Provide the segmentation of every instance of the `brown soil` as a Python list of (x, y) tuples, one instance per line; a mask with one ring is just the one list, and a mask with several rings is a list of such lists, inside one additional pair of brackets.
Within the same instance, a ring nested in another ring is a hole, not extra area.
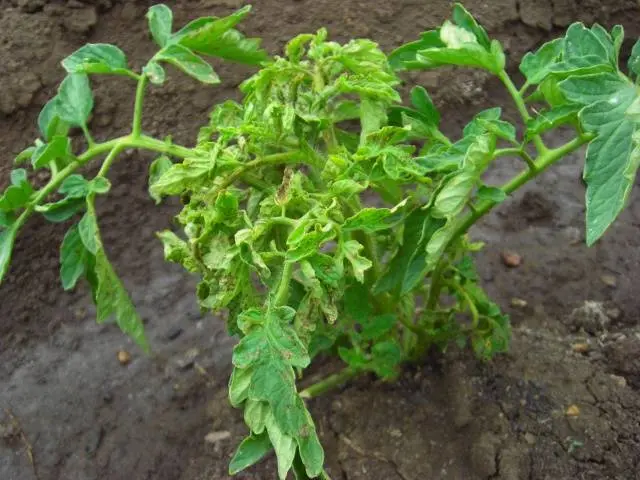
[[(399, 382), (387, 385), (366, 377), (311, 403), (327, 452), (329, 472), (334, 479), (402, 480), (419, 479), (640, 479), (640, 301), (634, 283), (640, 263), (640, 200), (637, 193), (618, 223), (594, 249), (583, 246), (583, 186), (579, 179), (581, 158), (575, 156), (545, 175), (476, 228), (472, 234), (489, 245), (479, 256), (480, 271), (490, 293), (512, 316), (515, 331), (510, 354), (483, 365), (464, 352), (451, 351), (405, 371)], [(65, 229), (34, 219), (19, 239), (11, 271), (0, 292), (0, 480), (148, 479), (161, 480), (225, 479), (232, 448), (245, 433), (241, 414), (227, 405), (226, 388), (232, 342), (219, 320), (199, 315), (193, 296), (193, 282), (176, 267), (165, 264), (154, 232), (167, 226), (176, 205), (153, 206), (146, 193), (147, 157), (130, 151), (111, 176), (116, 187), (99, 211), (110, 254), (144, 317), (155, 354), (145, 358), (113, 325), (97, 326), (85, 291), (64, 295), (57, 279), (57, 249)], [(57, 62), (84, 42), (114, 42), (126, 51), (135, 66), (154, 52), (146, 33), (144, 11), (153, 2), (0, 0), (0, 120), (1, 184), (6, 185), (11, 158), (34, 138), (37, 113), (63, 76)], [(388, 50), (447, 16), (448, 1), (402, 1), (258, 0), (246, 30), (264, 38), (268, 49), (275, 52), (294, 34), (327, 26), (334, 37), (369, 36)], [(467, 1), (467, 5), (516, 58), (576, 19), (623, 24), (633, 39), (640, 33), (637, 2), (621, 0)], [(158, 136), (170, 132), (181, 142), (189, 142), (213, 103), (230, 95), (248, 69), (222, 66), (218, 70), (225, 84), (210, 90), (181, 79), (153, 92), (145, 107), (145, 130)], [(484, 105), (505, 98), (480, 73), (438, 72), (411, 77), (436, 93), (452, 131)], [(130, 120), (132, 89), (125, 81), (99, 81), (93, 127), (105, 137), (125, 131)], [(200, 15), (225, 13), (245, 2), (238, 0), (171, 1), (177, 24)], [(273, 459), (237, 478), (275, 479)], [(509, 269), (502, 264), (500, 253), (512, 249), (524, 258), (521, 267)], [(506, 160), (490, 175), (498, 181), (520, 167)], [(133, 362), (122, 367), (116, 357), (120, 348), (132, 352)], [(212, 443), (203, 440), (208, 432), (229, 432), (229, 437)]]

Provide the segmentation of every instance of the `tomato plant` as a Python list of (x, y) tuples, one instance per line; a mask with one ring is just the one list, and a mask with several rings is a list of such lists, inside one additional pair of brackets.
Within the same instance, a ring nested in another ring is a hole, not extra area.
[[(228, 310), (227, 331), (239, 339), (233, 353), (229, 395), (232, 405), (243, 409), (249, 433), (230, 462), (232, 475), (254, 464), (274, 448), (281, 479), (293, 470), (297, 478), (326, 478), (323, 450), (305, 401), (366, 371), (393, 380), (403, 363), (418, 360), (430, 346), (468, 345), (485, 360), (509, 347), (509, 320), (481, 289), (472, 255), (483, 246), (468, 239), (469, 228), (506, 197), (555, 163), (586, 145), (586, 238), (589, 245), (597, 241), (625, 206), (638, 168), (640, 43), (633, 50), (626, 74), (618, 64), (624, 31), (574, 23), (561, 37), (524, 56), (519, 68), (526, 82), (518, 88), (507, 72), (504, 51), (460, 4), (454, 7), (451, 21), (386, 55), (371, 40), (330, 41), (326, 30), (294, 37), (281, 56), (268, 57), (257, 39), (246, 38), (235, 26), (250, 12), (248, 6), (225, 18), (203, 17), (174, 32), (170, 8), (158, 4), (147, 11), (150, 33), (160, 49), (139, 72), (129, 69), (125, 54), (113, 44), (87, 44), (61, 62), (68, 75), (37, 118), (41, 137), (16, 158), (16, 164), (30, 163), (33, 170), (49, 170), (49, 181), (38, 190), (31, 185), (26, 168), (16, 168), (0, 200), (0, 274), (6, 274), (16, 234), (32, 214), (39, 213), (54, 222), (73, 221), (60, 247), (62, 288), (71, 290), (82, 277), (90, 284), (100, 323), (114, 316), (120, 328), (148, 351), (143, 325), (104, 250), (94, 204), (96, 196), (109, 193), (108, 171), (122, 150), (135, 147), (160, 153), (149, 168), (149, 193), (158, 203), (166, 196), (179, 196), (184, 206), (176, 218), (181, 230), (159, 232), (166, 258), (198, 276), (197, 299), (204, 312)], [(220, 80), (203, 55), (260, 66), (240, 87), (243, 99), (215, 105), (193, 148), (145, 135), (141, 127), (145, 89), (165, 82), (165, 68), (172, 66), (208, 85)], [(504, 84), (523, 120), (518, 127), (503, 119), (499, 106), (477, 113), (455, 140), (440, 131), (440, 115), (425, 88), (417, 86), (410, 91), (410, 105), (402, 105), (399, 75), (403, 70), (425, 70), (443, 66), (478, 68), (492, 73)], [(137, 83), (130, 134), (96, 142), (89, 128), (93, 102), (91, 75), (122, 75)], [(296, 385), (313, 358), (334, 353), (346, 364), (343, 370), (301, 390)], [(503, 185), (487, 185), (482, 178), (485, 171), (505, 156), (521, 157), (524, 170)], [(544, 142), (545, 133), (568, 125), (576, 132), (572, 140), (552, 149)], [(91, 180), (76, 172), (96, 158), (103, 158), (98, 172)]]

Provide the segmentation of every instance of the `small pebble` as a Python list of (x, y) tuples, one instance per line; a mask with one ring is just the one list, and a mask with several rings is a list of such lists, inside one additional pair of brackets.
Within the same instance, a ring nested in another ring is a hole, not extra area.
[(522, 262), (522, 257), (518, 254), (514, 252), (506, 251), (501, 253), (501, 257), (504, 265), (511, 268), (515, 268), (520, 266)]
[(511, 299), (511, 305), (516, 308), (525, 308), (528, 306), (528, 302), (526, 300), (519, 298), (515, 297)]
[(617, 284), (617, 280), (615, 276), (606, 274), (607, 275), (602, 275), (600, 278), (602, 282), (603, 283), (607, 286), (611, 288), (616, 288)]
[(121, 365), (126, 365), (130, 363), (132, 358), (130, 353), (124, 350), (120, 350), (117, 354), (117, 358)]
[(587, 343), (581, 342), (583, 343), (576, 343), (572, 345), (572, 349), (574, 352), (584, 354), (588, 352), (591, 346)]
[(534, 445), (536, 442), (536, 436), (531, 433), (525, 433), (524, 438), (526, 442), (530, 445)]
[(618, 375), (611, 374), (610, 376), (618, 386), (623, 387), (623, 388), (627, 386), (627, 383), (626, 378)]
[(578, 417), (580, 414), (580, 410), (578, 406), (574, 404), (575, 405), (570, 405), (565, 412), (566, 416), (571, 417)]
[(210, 443), (214, 444), (230, 437), (231, 435), (229, 431), (215, 431), (208, 433), (205, 437), (205, 442)]

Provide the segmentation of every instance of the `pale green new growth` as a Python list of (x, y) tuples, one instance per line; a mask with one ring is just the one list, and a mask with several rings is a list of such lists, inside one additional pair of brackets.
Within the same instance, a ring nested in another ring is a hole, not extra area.
[[(504, 51), (460, 4), (454, 6), (452, 19), (387, 56), (370, 40), (353, 40), (343, 45), (328, 40), (326, 29), (292, 38), (281, 57), (268, 58), (257, 39), (247, 38), (235, 28), (251, 10), (248, 6), (227, 17), (203, 17), (174, 32), (172, 11), (165, 5), (155, 5), (147, 12), (150, 34), (160, 49), (139, 72), (129, 69), (125, 54), (115, 45), (89, 43), (61, 62), (68, 75), (37, 118), (41, 136), (14, 161), (50, 171), (50, 181), (37, 191), (28, 180), (27, 169), (16, 168), (0, 200), (0, 279), (6, 274), (17, 233), (34, 211), (54, 222), (74, 221), (62, 241), (60, 277), (66, 291), (85, 278), (92, 289), (99, 323), (111, 318), (144, 349), (148, 349), (141, 320), (106, 255), (94, 204), (96, 196), (110, 192), (109, 169), (123, 149), (136, 148), (160, 153), (149, 167), (149, 194), (158, 203), (166, 196), (179, 196), (184, 206), (177, 218), (183, 233), (159, 232), (166, 258), (200, 277), (196, 295), (203, 311), (228, 311), (228, 331), (240, 339), (233, 352), (229, 397), (235, 407), (242, 408), (249, 432), (229, 465), (231, 475), (250, 467), (275, 449), (281, 480), (292, 470), (297, 479), (326, 478), (324, 453), (305, 401), (366, 371), (393, 380), (404, 362), (419, 360), (431, 346), (468, 345), (483, 360), (507, 349), (510, 333), (509, 320), (480, 288), (472, 257), (483, 245), (469, 241), (466, 231), (497, 204), (554, 163), (588, 145), (585, 166), (587, 244), (596, 242), (626, 205), (639, 164), (640, 112), (637, 79), (640, 69), (640, 43), (633, 48), (626, 76), (618, 62), (624, 32), (575, 24), (561, 37), (524, 56), (519, 68), (527, 81), (518, 88), (507, 72)], [(143, 98), (150, 83), (158, 86), (166, 81), (165, 67), (172, 66), (207, 85), (219, 84), (220, 78), (203, 56), (212, 56), (262, 67), (241, 85), (242, 101), (216, 104), (193, 149), (144, 135), (142, 125)], [(502, 81), (522, 119), (519, 127), (504, 120), (499, 106), (478, 113), (455, 140), (440, 132), (440, 115), (427, 91), (418, 85), (410, 91), (410, 105), (402, 105), (397, 72), (408, 69), (431, 69), (444, 65), (485, 69)], [(122, 75), (137, 81), (131, 134), (98, 143), (91, 136), (89, 120), (94, 104), (90, 76), (98, 74)], [(335, 353), (346, 365), (343, 370), (299, 391), (297, 384), (314, 357)], [(522, 158), (523, 171), (504, 185), (485, 185), (482, 175), (505, 155)], [(564, 126), (574, 127), (575, 138), (556, 148), (546, 147), (542, 134)], [(105, 156), (98, 174), (90, 180), (75, 172), (97, 157)], [(74, 126), (84, 135), (86, 149), (81, 153), (74, 151), (69, 133)]]

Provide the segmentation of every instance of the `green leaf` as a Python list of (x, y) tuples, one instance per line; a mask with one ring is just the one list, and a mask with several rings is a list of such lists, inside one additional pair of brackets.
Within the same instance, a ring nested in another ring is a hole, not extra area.
[(390, 340), (388, 341), (381, 342), (374, 344), (372, 351), (372, 367), (376, 374), (382, 378), (391, 379), (398, 375), (398, 368), (402, 360), (402, 350), (395, 340)]
[(559, 38), (543, 44), (536, 52), (528, 52), (522, 59), (519, 68), (530, 84), (540, 84), (552, 71), (552, 69), (558, 62), (564, 47), (564, 38)]
[(297, 63), (301, 60), (305, 53), (305, 47), (310, 41), (314, 39), (314, 34), (300, 34), (295, 37), (286, 44), (285, 51), (287, 56), (292, 63)]
[(159, 52), (154, 58), (157, 62), (163, 61), (173, 65), (192, 77), (206, 84), (215, 84), (220, 83), (220, 79), (211, 66), (201, 58), (195, 54), (185, 46), (177, 44), (170, 44)]
[(273, 415), (267, 417), (266, 426), (269, 438), (277, 455), (278, 475), (280, 480), (285, 480), (292, 465), (297, 449), (297, 445), (294, 438), (284, 433), (280, 428)]
[(149, 29), (155, 42), (161, 47), (165, 47), (171, 36), (173, 16), (171, 9), (167, 6), (163, 4), (159, 4), (151, 6), (146, 15), (149, 25)]
[(563, 62), (572, 67), (583, 67), (587, 65), (600, 63), (601, 64), (612, 63), (615, 69), (614, 59), (612, 57), (613, 50), (610, 37), (606, 39), (602, 38), (597, 31), (598, 26), (589, 29), (580, 23), (574, 23), (568, 29), (565, 36), (563, 55)]
[(343, 243), (343, 251), (345, 256), (352, 266), (354, 277), (363, 284), (364, 280), (365, 271), (372, 267), (373, 265), (372, 261), (367, 258), (360, 255), (360, 253), (364, 247), (357, 240), (349, 240)]
[(638, 126), (627, 113), (638, 97), (635, 86), (617, 75), (606, 72), (602, 73), (569, 78), (559, 84), (563, 93), (570, 101), (586, 106), (579, 114), (580, 122), (585, 130), (598, 133), (596, 139), (591, 142), (587, 150), (584, 174), (587, 190), (586, 198), (587, 244), (591, 245), (598, 240), (626, 205), (633, 184), (640, 160), (640, 156), (634, 144), (634, 137)]
[(491, 120), (479, 119), (479, 124), (483, 127), (489, 132), (493, 134), (497, 137), (508, 141), (512, 143), (517, 144), (516, 135), (516, 130), (515, 126), (508, 122), (499, 119), (495, 120)]
[(286, 324), (286, 320), (283, 316), (282, 310), (286, 309), (290, 310), (289, 316), (292, 318), (295, 314), (295, 311), (289, 307), (280, 307), (279, 309), (275, 309), (268, 314), (268, 323), (266, 328), (266, 332), (269, 337), (269, 341), (273, 348), (277, 350), (291, 366), (302, 368), (306, 368), (310, 363), (310, 359), (306, 349), (300, 340), (293, 328)]
[(447, 224), (444, 219), (433, 218), (428, 211), (427, 215), (423, 223), (418, 242), (414, 251), (410, 253), (406, 268), (402, 282), (401, 294), (405, 294), (410, 292), (419, 285), (434, 266), (434, 258), (433, 251), (436, 251), (433, 247), (430, 253), (429, 246), (438, 241), (437, 235)]
[(264, 432), (266, 419), (269, 412), (269, 405), (267, 402), (248, 399), (245, 405), (244, 416), (245, 423), (250, 429), (253, 434), (260, 434)]
[(48, 141), (55, 135), (66, 136), (68, 132), (68, 124), (62, 120), (59, 111), (59, 106), (60, 100), (58, 96), (55, 96), (44, 106), (39, 115), (38, 120), (38, 126), (43, 138)]
[(241, 33), (233, 28), (251, 11), (251, 6), (245, 6), (231, 15), (223, 18), (203, 18), (192, 22), (173, 35), (171, 41), (180, 43), (195, 52), (228, 60), (253, 65), (259, 64), (267, 59), (267, 55), (260, 47), (260, 40), (247, 38)]
[(344, 180), (339, 180), (331, 184), (330, 188), (330, 192), (334, 195), (344, 195), (345, 197), (359, 193), (365, 190), (367, 187), (353, 180), (349, 179), (342, 179)]
[(297, 440), (300, 456), (305, 467), (307, 475), (311, 478), (316, 478), (322, 473), (325, 459), (324, 451), (320, 442), (315, 428), (311, 425), (306, 435), (299, 436)]
[(444, 65), (455, 65), (482, 68), (496, 74), (500, 73), (505, 67), (505, 56), (500, 44), (495, 39), (488, 49), (481, 45), (476, 38), (475, 34), (446, 20), (440, 30), (441, 47), (428, 48), (418, 52), (416, 59), (424, 69), (429, 69)]
[(215, 161), (208, 158), (195, 158), (191, 159), (187, 159), (183, 162), (178, 164), (174, 164), (161, 175), (154, 184), (150, 186), (150, 193), (152, 196), (175, 195), (181, 194), (192, 189), (197, 189), (199, 186), (215, 168)]
[(88, 118), (93, 108), (93, 98), (87, 74), (69, 74), (62, 82), (59, 88), (57, 97), (58, 101), (56, 108), (57, 113), (62, 120), (73, 126), (86, 126)]
[(111, 187), (111, 183), (107, 178), (103, 177), (96, 177), (90, 181), (88, 185), (89, 192), (97, 194), (104, 194), (108, 193)]
[(234, 475), (259, 462), (265, 455), (271, 451), (272, 447), (268, 434), (265, 432), (259, 435), (251, 435), (243, 440), (236, 451), (229, 465), (229, 474)]
[(433, 103), (426, 89), (420, 86), (412, 87), (411, 94), (411, 102), (420, 114), (431, 124), (437, 127), (440, 122), (440, 114)]
[(421, 69), (422, 65), (418, 60), (418, 52), (432, 48), (441, 48), (444, 46), (441, 40), (439, 31), (429, 31), (421, 34), (421, 39), (417, 41), (411, 42), (404, 45), (393, 51), (388, 58), (390, 66), (395, 70), (414, 69)]
[(264, 333), (261, 329), (257, 329), (252, 331), (242, 338), (238, 344), (234, 347), (233, 351), (232, 362), (235, 367), (242, 369), (250, 367), (260, 359), (265, 356), (268, 356), (269, 343)]
[(634, 45), (631, 52), (628, 62), (628, 68), (636, 77), (640, 76), (640, 39)]
[(27, 189), (30, 189), (30, 184), (29, 186), (27, 172), (25, 169), (19, 168), (20, 169), (15, 169), (11, 171), (10, 176), (11, 184), (14, 186)]
[[(308, 233), (299, 241), (293, 245), (292, 244), (287, 252), (287, 260), (291, 262), (298, 262), (319, 252), (321, 246), (335, 236), (333, 229), (322, 229), (324, 230), (315, 231)], [(289, 239), (286, 243), (290, 243)]]
[(587, 184), (586, 205), (587, 234), (586, 238), (588, 246), (595, 243), (625, 207), (632, 189), (640, 160), (640, 153), (635, 146), (637, 125), (624, 117), (624, 112), (637, 96), (634, 88), (625, 88), (607, 100), (600, 101), (585, 108), (580, 114), (581, 121), (587, 129), (597, 131), (598, 137), (588, 145), (584, 174), (584, 179)]
[(47, 166), (52, 161), (67, 158), (71, 153), (71, 144), (69, 138), (61, 136), (53, 136), (50, 142), (39, 146), (34, 151), (31, 160), (33, 167), (37, 169)]
[(479, 25), (470, 13), (466, 10), (461, 3), (454, 4), (452, 16), (454, 23), (459, 26), (474, 34), (477, 40), (485, 49), (489, 50), (491, 47), (491, 41), (487, 33), (483, 27)]
[(62, 65), (67, 72), (71, 74), (101, 74), (134, 75), (128, 68), (126, 57), (123, 51), (114, 45), (106, 44), (86, 44), (62, 61)]
[(98, 228), (97, 221), (94, 215), (87, 211), (78, 224), (78, 232), (83, 244), (88, 251), (94, 255), (101, 249), (101, 245)]
[(566, 105), (539, 112), (537, 116), (531, 119), (527, 123), (526, 137), (531, 138), (536, 135), (540, 134), (564, 124), (570, 123), (574, 120), (577, 120), (577, 115), (581, 107), (574, 105)]
[(382, 102), (378, 100), (370, 98), (362, 95), (360, 105), (361, 137), (361, 145), (365, 143), (368, 135), (381, 129), (387, 121), (387, 106)]
[(172, 167), (173, 163), (169, 157), (162, 155), (154, 160), (151, 164), (149, 168), (149, 193), (151, 197), (155, 200), (156, 204), (160, 203), (162, 199), (161, 196), (152, 193), (151, 187)]
[(452, 218), (458, 215), (464, 208), (485, 167), (492, 157), (489, 142), (485, 136), (479, 136), (470, 147), (465, 157), (463, 167), (461, 171), (451, 174), (444, 185), (438, 193), (433, 204), (433, 216), (439, 218)]
[(397, 317), (392, 314), (386, 314), (373, 317), (369, 316), (362, 318), (359, 322), (362, 328), (361, 337), (365, 341), (377, 340), (389, 333), (395, 325), (397, 321)]
[(229, 398), (231, 405), (237, 408), (247, 399), (250, 386), (253, 374), (253, 369), (251, 368), (242, 369), (237, 367), (233, 369), (229, 383)]
[(0, 211), (9, 212), (15, 211), (25, 206), (30, 200), (33, 190), (26, 177), (26, 171), (23, 169), (16, 169), (11, 172), (11, 179), (12, 185), (6, 189), (0, 198)]
[(5, 212), (1, 210), (0, 211), (0, 229), (3, 228), (9, 228), (11, 224), (15, 221), (15, 217), (10, 213)]
[(249, 390), (249, 398), (266, 401), (270, 404), (274, 419), (277, 423), (280, 430), (287, 435), (294, 436), (299, 435), (305, 424), (305, 409), (295, 390), (293, 370), (276, 357), (272, 356), (257, 366)]
[(84, 198), (77, 198), (67, 197), (59, 201), (36, 206), (35, 210), (43, 214), (44, 217), (49, 221), (56, 223), (64, 222), (85, 208), (85, 202)]
[(22, 151), (15, 157), (14, 161), (14, 165), (18, 166), (18, 165), (22, 164), (31, 159), (32, 156), (36, 148), (35, 146), (29, 146)]
[[(402, 241), (398, 251), (388, 264), (386, 270), (374, 287), (374, 294), (377, 294), (392, 291), (398, 294), (401, 288), (407, 268), (413, 254), (420, 249), (419, 244), (425, 222), (428, 217), (428, 213), (420, 208), (416, 208), (405, 218)], [(421, 249), (424, 250), (424, 244)]]
[(482, 185), (478, 190), (477, 197), (481, 200), (486, 200), (495, 203), (500, 203), (506, 199), (506, 194), (501, 188)]
[(8, 228), (0, 230), (0, 283), (1, 283), (9, 268), (13, 249), (18, 230), (18, 223), (12, 223)]
[(147, 64), (143, 69), (143, 74), (147, 76), (151, 82), (157, 85), (160, 85), (164, 83), (166, 75), (164, 70), (157, 61), (151, 60)]
[(391, 228), (402, 218), (394, 217), (395, 209), (381, 208), (364, 208), (348, 219), (347, 218), (342, 227), (343, 231), (361, 230), (367, 233), (373, 233)]
[(613, 101), (616, 95), (625, 90), (630, 90), (634, 87), (619, 75), (613, 73), (606, 72), (575, 77), (571, 77), (559, 83), (560, 89), (569, 101), (582, 105), (590, 105), (596, 102), (605, 100), (609, 98)]
[[(121, 330), (132, 338), (146, 353), (150, 350), (144, 332), (144, 325), (121, 282), (102, 249), (97, 251), (95, 262), (95, 272), (98, 283), (96, 299), (97, 313), (97, 319), (99, 323), (106, 321), (111, 315), (115, 315), (116, 321)], [(79, 230), (83, 242), (87, 247), (80, 225)]]
[(64, 290), (68, 291), (74, 288), (79, 278), (84, 274), (86, 270), (89, 253), (84, 246), (78, 230), (78, 226), (74, 225), (67, 232), (61, 245), (60, 254), (60, 277)]

